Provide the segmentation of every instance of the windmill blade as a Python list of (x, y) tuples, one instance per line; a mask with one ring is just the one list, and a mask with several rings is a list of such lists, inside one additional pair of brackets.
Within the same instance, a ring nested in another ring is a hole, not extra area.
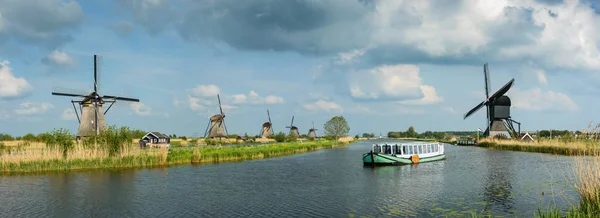
[(94, 69), (93, 68), (94, 72), (94, 92), (97, 93), (98, 93), (98, 89), (96, 88), (98, 88), (97, 77), (97, 68), (98, 56), (96, 55), (94, 55), (94, 67), (93, 65)]
[(52, 92), (52, 95), (64, 96), (75, 97), (86, 97), (86, 95), (74, 94), (68, 93)]
[(268, 117), (269, 123), (271, 123), (272, 124), (269, 111), (267, 108)]
[(139, 102), (139, 99), (123, 97), (115, 96), (104, 95), (102, 98), (114, 99), (115, 100), (126, 101)]
[(228, 133), (227, 127), (226, 127), (224, 119), (222, 120), (221, 121), (221, 122), (225, 130), (225, 132), (226, 138), (229, 134)]
[(224, 114), (222, 108), (220, 99), (220, 95), (219, 94), (217, 95), (218, 99), (219, 106), (220, 112), (223, 116)]
[(479, 110), (484, 106), (486, 105), (487, 101), (483, 101), (468, 112), (465, 114), (463, 119), (465, 119)]
[(493, 99), (494, 100), (503, 95), (507, 93), (505, 92), (508, 92), (512, 86), (514, 82), (514, 78), (513, 78), (500, 89), (493, 94), (489, 99)]
[(85, 91), (81, 90), (72, 89), (59, 87), (53, 87), (52, 90), (52, 94), (55, 95), (67, 96), (74, 97), (84, 97), (88, 96), (90, 92)]
[(485, 90), (486, 98), (489, 98), (490, 81), (489, 74), (488, 65), (487, 62), (484, 66), (484, 68)]
[(293, 127), (294, 116), (293, 116), (291, 121), (291, 125), (289, 125)]

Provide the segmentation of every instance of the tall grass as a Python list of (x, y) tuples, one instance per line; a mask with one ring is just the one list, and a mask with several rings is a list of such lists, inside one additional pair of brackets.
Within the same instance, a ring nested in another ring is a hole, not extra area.
[[(128, 141), (124, 140), (123, 131), (114, 131), (110, 137), (98, 139), (94, 146), (85, 143), (75, 144), (73, 149), (69, 151), (67, 158), (63, 157), (62, 150), (55, 148), (39, 147), (28, 149), (9, 155), (0, 155), (0, 173), (6, 174), (38, 172), (117, 168), (157, 167), (193, 163), (215, 163), (231, 161), (239, 161), (275, 157), (347, 145), (347, 143), (336, 144), (331, 141), (324, 141), (284, 143), (250, 146), (214, 146), (201, 148), (197, 147), (189, 149), (141, 149)], [(114, 153), (114, 149), (120, 149), (121, 153)]]

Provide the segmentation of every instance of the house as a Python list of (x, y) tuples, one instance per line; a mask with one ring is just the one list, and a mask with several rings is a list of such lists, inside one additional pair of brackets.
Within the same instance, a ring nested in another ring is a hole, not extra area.
[(521, 141), (528, 141), (533, 142), (535, 141), (533, 137), (528, 133), (522, 133), (519, 138), (520, 138)]
[(147, 134), (143, 136), (139, 142), (140, 143), (140, 147), (154, 147), (169, 148), (170, 146), (170, 137), (167, 135), (163, 134), (159, 132), (148, 132)]

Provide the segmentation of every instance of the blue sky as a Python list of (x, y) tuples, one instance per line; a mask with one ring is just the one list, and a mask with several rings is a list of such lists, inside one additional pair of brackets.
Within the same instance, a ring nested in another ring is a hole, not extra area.
[(307, 132), (313, 120), (322, 135), (323, 124), (332, 116), (343, 115), (351, 126), (350, 134), (404, 130), (413, 125), (418, 132), (429, 130), (474, 130), (486, 127), (484, 110), (464, 120), (462, 115), (484, 99), (483, 64), (488, 62), (494, 91), (515, 77), (515, 83), (510, 93), (513, 119), (522, 122), (522, 130), (553, 129), (581, 130), (597, 120), (600, 59), (600, 15), (591, 1), (465, 0), (454, 2), (438, 0), (407, 1), (397, 0), (324, 0), (286, 1), (259, 0), (251, 1), (224, 0), (214, 1), (167, 0), (79, 1), (53, 0), (0, 0), (0, 131), (16, 135), (49, 131), (55, 128), (66, 128), (75, 133), (78, 125), (69, 98), (51, 95), (52, 87), (89, 91), (92, 87), (94, 53), (101, 56), (100, 94), (140, 98), (140, 104), (119, 103), (106, 114), (108, 124), (181, 135), (203, 136), (210, 115), (217, 113), (216, 93), (221, 95), (229, 133), (259, 134), (261, 124), (267, 120), (266, 109), (271, 111), (275, 131), (285, 131), (293, 115), (301, 133)]

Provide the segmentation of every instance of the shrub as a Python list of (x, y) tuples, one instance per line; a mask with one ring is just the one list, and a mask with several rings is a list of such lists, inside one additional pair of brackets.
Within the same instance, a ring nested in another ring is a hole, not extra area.
[[(181, 136), (180, 139), (184, 140), (182, 141), (187, 141), (187, 137), (186, 136)], [(197, 141), (197, 140), (196, 139), (196, 141)]]
[(47, 147), (51, 148), (52, 149), (58, 149), (62, 150), (63, 158), (67, 158), (68, 152), (74, 148), (74, 137), (67, 129), (59, 128), (61, 129), (56, 129), (47, 137), (45, 142)]
[(278, 133), (271, 136), (271, 137), (277, 141), (275, 142), (284, 142), (286, 138), (286, 137), (285, 133), (281, 132)]
[(29, 133), (25, 135), (22, 138), (22, 140), (27, 141), (38, 141), (38, 138), (34, 135), (31, 133)]

